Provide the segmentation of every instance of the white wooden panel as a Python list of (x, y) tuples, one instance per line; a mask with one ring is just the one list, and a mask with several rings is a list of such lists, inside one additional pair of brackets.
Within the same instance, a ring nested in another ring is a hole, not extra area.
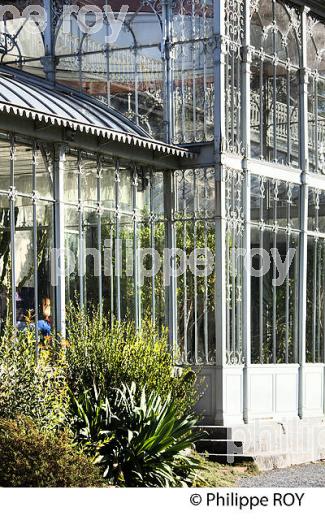
[(261, 416), (265, 417), (272, 416), (273, 412), (273, 375), (269, 373), (264, 374), (260, 373), (252, 373), (250, 380), (250, 413), (254, 416)]
[(275, 374), (275, 410), (276, 414), (284, 413), (289, 414), (293, 414), (298, 415), (298, 372), (294, 373)]
[(249, 419), (270, 419), (277, 418), (281, 419), (289, 417), (298, 417), (298, 365), (281, 365), (271, 364), (269, 365), (252, 365), (249, 369), (248, 375), (249, 379), (250, 394), (249, 409)]
[(242, 415), (243, 408), (242, 405), (242, 370), (239, 374), (231, 373), (226, 375), (226, 415), (234, 416), (238, 416)]
[(324, 412), (324, 365), (320, 364), (318, 365), (314, 365), (310, 364), (304, 366), (304, 416), (312, 416), (316, 417), (322, 415)]

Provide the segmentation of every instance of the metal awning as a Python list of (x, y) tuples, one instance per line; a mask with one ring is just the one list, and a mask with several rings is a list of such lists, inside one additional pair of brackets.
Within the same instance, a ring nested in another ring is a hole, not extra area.
[[(91, 97), (61, 85), (54, 85), (45, 80), (33, 76), (4, 66), (0, 66), (0, 105), (1, 121), (4, 115), (10, 115), (48, 125), (65, 128), (86, 135), (101, 138), (106, 141), (116, 142), (142, 150), (145, 156), (145, 150), (157, 152), (160, 156), (173, 156), (180, 159), (189, 159), (194, 156), (188, 150), (151, 139), (146, 132), (118, 112), (108, 107), (103, 103)], [(151, 152), (150, 162), (154, 162)], [(83, 140), (83, 146), (88, 141)]]

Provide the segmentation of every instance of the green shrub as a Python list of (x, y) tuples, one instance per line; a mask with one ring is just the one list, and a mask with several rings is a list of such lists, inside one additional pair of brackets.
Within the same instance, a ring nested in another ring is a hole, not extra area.
[(73, 399), (74, 409), (73, 425), (77, 439), (91, 455), (96, 456), (95, 460), (103, 469), (103, 476), (113, 484), (130, 487), (173, 487), (191, 485), (199, 466), (190, 454), (186, 453), (198, 437), (192, 430), (196, 423), (196, 418), (191, 415), (178, 416), (176, 406), (170, 395), (164, 401), (153, 391), (147, 396), (143, 389), (139, 399), (136, 389), (136, 385), (132, 383), (131, 387), (125, 386), (118, 390), (112, 391), (109, 396), (102, 395), (95, 390), (85, 390), (78, 399)]
[(86, 455), (80, 452), (72, 443), (68, 434), (64, 432), (58, 433), (40, 431), (30, 419), (20, 418), (16, 420), (0, 419), (0, 487), (97, 487), (105, 485), (105, 481), (101, 478), (99, 470)]
[(66, 374), (65, 351), (53, 341), (51, 345), (41, 347), (38, 361), (35, 355), (36, 344), (34, 331), (27, 329), (22, 333), (7, 326), (5, 335), (1, 338), (0, 353), (0, 417), (14, 418), (18, 415), (28, 416), (37, 422), (41, 428), (50, 429), (56, 428), (64, 423), (69, 403), (69, 398)]
[(181, 369), (176, 375), (171, 352), (168, 345), (166, 330), (160, 334), (150, 320), (144, 320), (140, 331), (136, 330), (133, 322), (119, 322), (115, 320), (111, 321), (106, 317), (100, 317), (99, 312), (95, 311), (86, 313), (78, 309), (69, 309), (67, 328), (69, 345), (67, 349), (67, 358), (70, 388), (77, 394), (84, 388), (90, 388), (94, 385), (105, 393), (108, 388), (119, 388), (124, 384), (130, 385), (134, 381), (139, 390), (146, 386), (147, 392), (155, 391), (164, 400), (170, 393), (176, 405), (177, 413), (182, 413), (191, 409), (197, 399), (197, 395), (195, 382), (196, 376), (190, 368)]

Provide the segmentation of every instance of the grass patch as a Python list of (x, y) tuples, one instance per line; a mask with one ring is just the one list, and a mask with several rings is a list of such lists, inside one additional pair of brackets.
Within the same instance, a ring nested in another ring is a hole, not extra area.
[(233, 466), (231, 465), (221, 464), (209, 461), (203, 456), (196, 453), (194, 456), (203, 468), (198, 471), (192, 487), (235, 487), (236, 483), (239, 478), (257, 475), (259, 471), (254, 463), (250, 462)]

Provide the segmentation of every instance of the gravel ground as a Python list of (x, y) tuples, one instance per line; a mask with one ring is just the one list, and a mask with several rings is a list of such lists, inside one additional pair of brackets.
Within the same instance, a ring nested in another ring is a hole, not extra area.
[(316, 463), (300, 465), (282, 469), (277, 469), (261, 473), (260, 475), (245, 478), (241, 478), (237, 481), (236, 486), (248, 488), (251, 487), (287, 487), (325, 487), (325, 462)]

